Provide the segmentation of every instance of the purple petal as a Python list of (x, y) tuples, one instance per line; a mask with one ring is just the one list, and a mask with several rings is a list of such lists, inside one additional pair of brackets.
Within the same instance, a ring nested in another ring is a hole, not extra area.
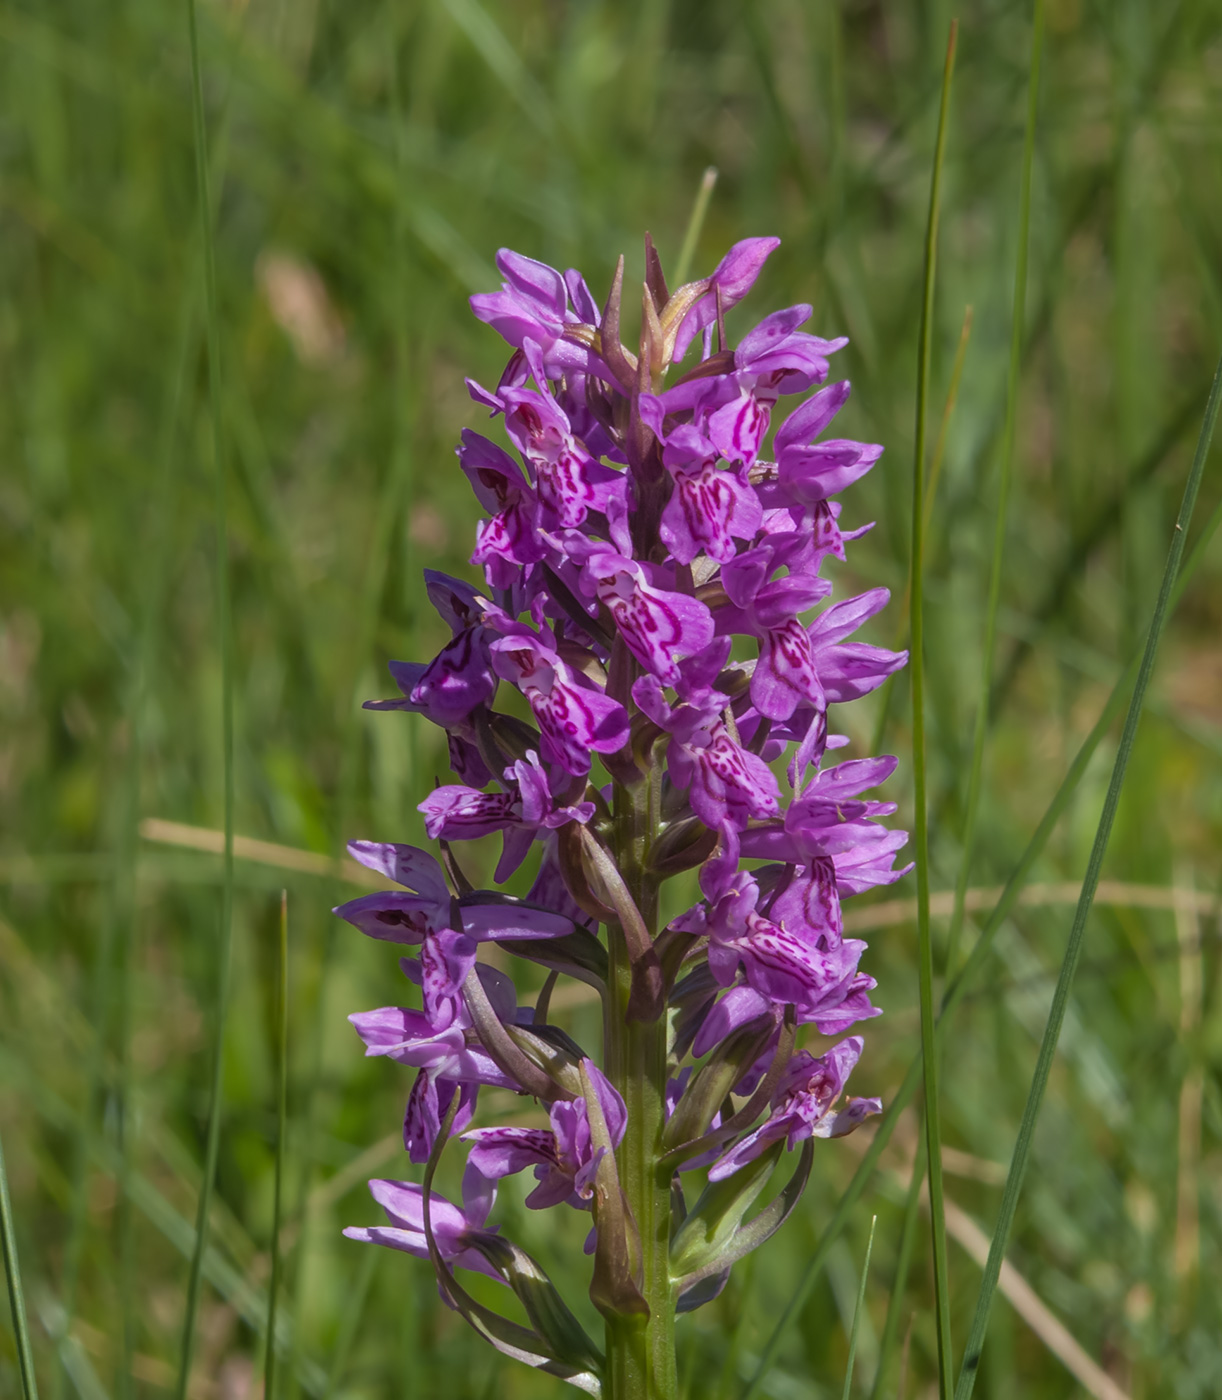
[(851, 391), (850, 381), (844, 380), (825, 387), (796, 409), (777, 430), (774, 447), (778, 458), (791, 448), (805, 446), (825, 430), (847, 400)]
[(347, 849), (352, 858), (368, 868), (421, 895), (439, 901), (448, 901), (448, 891), (442, 871), (435, 857), (422, 849), (406, 845), (355, 840), (348, 843)]

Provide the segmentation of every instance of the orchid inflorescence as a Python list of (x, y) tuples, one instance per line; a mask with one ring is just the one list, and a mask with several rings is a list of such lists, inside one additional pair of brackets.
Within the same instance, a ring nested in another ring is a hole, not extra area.
[[(514, 348), (495, 391), (467, 381), (472, 398), (498, 418), (521, 461), (487, 437), (465, 429), (457, 456), (484, 510), (471, 562), (483, 569), (484, 587), (429, 570), (428, 594), (453, 636), (431, 663), (390, 663), (403, 697), (369, 705), (420, 713), (446, 731), (456, 783), (437, 787), (419, 805), (442, 860), (414, 846), (352, 842), (352, 856), (402, 888), (359, 897), (336, 911), (368, 935), (418, 949), (399, 965), (421, 992), (422, 1010), (388, 1007), (350, 1017), (368, 1050), (417, 1069), (404, 1120), (404, 1146), (425, 1182), (372, 1181), (390, 1224), (345, 1233), (431, 1259), (443, 1298), (500, 1350), (609, 1397), (674, 1394), (673, 1318), (718, 1294), (733, 1263), (767, 1239), (793, 1210), (810, 1174), (813, 1139), (841, 1136), (881, 1109), (878, 1098), (842, 1098), (863, 1039), (852, 1034), (819, 1054), (797, 1046), (804, 1027), (830, 1038), (877, 1014), (860, 961), (866, 944), (843, 936), (840, 899), (900, 878), (893, 861), (907, 837), (878, 823), (895, 805), (862, 797), (895, 769), (889, 756), (825, 763), (849, 739), (829, 732), (829, 707), (864, 696), (905, 663), (906, 655), (846, 640), (889, 601), (882, 587), (822, 608), (833, 590), (821, 567), (871, 526), (842, 531), (837, 495), (872, 467), (881, 448), (822, 436), (849, 395), (848, 381), (827, 385), (830, 355), (847, 343), (803, 333), (809, 305), (775, 311), (731, 349), (724, 314), (748, 292), (778, 240), (757, 237), (735, 244), (711, 276), (670, 291), (648, 237), (638, 353), (621, 344), (622, 257), (601, 313), (584, 280), (503, 249), (501, 292), (471, 298), (472, 309)], [(592, 1299), (606, 1319), (606, 1351), (592, 1341), (536, 1262), (487, 1224), (499, 1180), (532, 1167), (537, 1182), (525, 1204), (591, 1211)], [(559, 975), (587, 982), (602, 999), (604, 1040), (599, 1064), (548, 1016)], [(538, 870), (525, 897), (471, 887), (453, 844), (498, 832), (502, 840), (494, 882), (506, 883), (538, 845)], [(471, 1127), (481, 1085), (531, 1096), (548, 1110), (548, 1127)], [(548, 970), (535, 1006), (520, 1007), (511, 978), (478, 957), (488, 942)], [(511, 1286), (525, 1308), (525, 1325), (476, 1301), (454, 1267), (478, 1270)], [(461, 1207), (431, 1190), (439, 1155), (454, 1135), (468, 1147)], [(660, 928), (659, 891), (664, 881), (698, 868), (702, 900)], [(802, 1145), (795, 1171), (769, 1205), (747, 1218), (784, 1155)], [(778, 425), (770, 461), (760, 457), (778, 398), (822, 386)], [(522, 693), (520, 715), (495, 708), (502, 682)]]

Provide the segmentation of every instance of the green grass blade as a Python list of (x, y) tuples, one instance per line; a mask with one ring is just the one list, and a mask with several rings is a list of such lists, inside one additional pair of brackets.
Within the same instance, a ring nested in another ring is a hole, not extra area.
[(906, 1199), (892, 1290), (880, 1345), (875, 1379), (871, 1394), (872, 1400), (881, 1400), (882, 1391), (899, 1335), (912, 1256), (915, 1247), (919, 1220), (920, 1189), (924, 1179), (923, 1137), (918, 1145)]
[[(923, 528), (926, 541), (929, 535), (937, 489), (944, 461), (946, 445), (957, 399), (973, 322), (973, 307), (967, 305), (952, 367), (949, 385), (936, 439), (925, 489)], [(874, 754), (882, 751), (885, 736), (897, 695), (896, 678), (891, 678), (883, 686), (883, 703), (879, 712), (869, 751)], [(899, 650), (908, 645), (910, 586), (906, 586), (901, 618), (897, 626), (893, 648)]]
[[(1009, 878), (969, 957), (946, 991), (937, 1023), (938, 1042), (944, 1038), (949, 1020), (990, 955), (995, 936), (1010, 915), (1029, 876), (1078, 787), (1094, 755), (1122, 709), (1141, 659), (1136, 656), (1118, 679), (1093, 728), (1083, 742)], [(806, 1267), (763, 1349), (756, 1369), (742, 1399), (753, 1400), (778, 1354), (784, 1336), (806, 1302), (832, 1246), (847, 1223), (893, 1133), (899, 1118), (910, 1102), (922, 1077), (920, 1055), (912, 1062)], [(1177, 603), (1206, 557), (1212, 539), (1222, 525), (1222, 501), (1218, 502), (1183, 566), (1172, 596), (1172, 606)]]
[(228, 1010), (233, 901), (234, 767), (233, 675), (230, 620), (227, 487), (223, 416), (219, 325), (208, 152), (195, 0), (187, 0), (192, 86), (192, 105), (209, 373), (209, 394), (215, 487), (216, 573), (217, 620), (221, 663), (221, 712), (223, 787), (224, 864), (216, 974), (213, 1059), (204, 1167), (197, 1209), (195, 1240), (190, 1264), (176, 1387), (177, 1400), (187, 1400), (219, 1143), (223, 1084), (223, 1051)]
[(1039, 76), (1044, 24), (1044, 0), (1035, 0), (1028, 80), (1026, 125), (1023, 148), (1009, 366), (1007, 374), (1005, 418), (993, 544), (990, 567), (980, 683), (976, 709), (959, 870), (955, 890), (955, 901), (946, 944), (946, 968), (949, 976), (954, 971), (964, 919), (964, 903), (975, 848), (985, 746), (988, 727), (1008, 514), (1013, 477), (1020, 373), (1022, 361), (1026, 308), (1032, 176), (1038, 108)]
[(38, 1392), (15, 1234), (2, 1141), (0, 1141), (0, 1234), (2, 1238), (5, 1271), (23, 1391), (24, 1400), (37, 1400)]
[(276, 1021), (277, 1067), (276, 1144), (275, 1153), (273, 1215), (271, 1241), (272, 1258), (268, 1297), (263, 1400), (274, 1400), (275, 1392), (277, 1348), (276, 1341), (277, 1310), (281, 1285), (282, 1263), (280, 1238), (283, 1210), (283, 1178), (287, 1123), (288, 1048), (288, 936), (287, 891), (282, 891), (281, 898), (278, 942)]
[(917, 876), (919, 974), (923, 1078), (938, 1345), (940, 1394), (948, 1400), (953, 1385), (947, 1252), (943, 1210), (938, 1083), (938, 1059), (935, 1049), (932, 946), (929, 910), (929, 851), (926, 800), (923, 595), (926, 422), (932, 339), (941, 184), (958, 24), (952, 20), (944, 70), (926, 230), (924, 282), (919, 343), (913, 483), (910, 608), (914, 799), (914, 852)]
[(969, 304), (965, 308), (960, 335), (953, 362), (947, 394), (931, 460), (926, 487), (923, 528), (928, 539), (938, 484), (945, 458), (946, 445), (957, 399), (974, 317), (973, 307)]
[(1198, 442), (1175, 526), (1159, 592), (1078, 903), (1005, 1186), (969, 1336), (955, 1400), (969, 1400), (973, 1390), (988, 1323), (989, 1314), (1023, 1182), (1037, 1120), (1053, 1062), (1084, 937), (1084, 933), (1107, 848), (1140, 718), (1144, 697), (1154, 667), (1159, 641), (1171, 608), (1177, 576), (1222, 396), (1222, 357), (1217, 366)]
[(841, 1400), (850, 1400), (853, 1373), (861, 1319), (864, 1308), (870, 1262), (877, 1220), (876, 1214), (872, 1219), (862, 1271), (861, 1279), (851, 1328), (844, 1386)]
[(704, 172), (689, 219), (678, 260), (674, 270), (674, 288), (683, 285), (689, 278), (699, 237), (705, 221), (711, 197), (719, 175), (717, 168), (709, 165)]

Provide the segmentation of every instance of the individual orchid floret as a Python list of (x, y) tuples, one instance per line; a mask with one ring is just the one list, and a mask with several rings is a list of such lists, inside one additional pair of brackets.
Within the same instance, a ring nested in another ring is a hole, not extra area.
[[(538, 1184), (526, 1200), (527, 1207), (541, 1210), (565, 1202), (578, 1208), (588, 1208), (594, 1193), (594, 1182), (605, 1148), (598, 1147), (593, 1140), (586, 1101), (580, 1099), (552, 1104), (550, 1113), (551, 1129), (497, 1128), (471, 1130), (464, 1137), (473, 1144), (468, 1156), (469, 1165), (493, 1182), (533, 1166)], [(582, 1064), (593, 1083), (613, 1146), (619, 1146), (626, 1129), (627, 1114), (622, 1097), (588, 1058)]]
[[(808, 908), (816, 918), (823, 912), (817, 897), (793, 898), (778, 908), (779, 900), (766, 905), (754, 874), (739, 868), (740, 837), (729, 823), (722, 829), (720, 851), (701, 869), (701, 884), (708, 900), (671, 923), (675, 930), (708, 937), (708, 967), (721, 986), (733, 986), (741, 975), (745, 984), (767, 1003), (794, 1007), (799, 1023), (827, 1023), (847, 997), (860, 991), (857, 966), (866, 946), (862, 940), (844, 940), (838, 927), (830, 924), (820, 928), (807, 921)], [(791, 925), (783, 918), (786, 911), (795, 916)], [(863, 1014), (874, 1014), (866, 1002)], [(833, 908), (838, 922), (838, 901)], [(824, 906), (831, 903), (824, 894)]]
[(544, 636), (501, 615), (494, 624), (502, 634), (490, 645), (496, 674), (515, 685), (526, 698), (540, 726), (543, 758), (580, 777), (589, 771), (591, 752), (609, 753), (620, 749), (628, 736), (629, 720), (623, 706), (573, 671)]
[(674, 342), (673, 360), (682, 360), (693, 338), (717, 322), (719, 313), (728, 310), (744, 297), (754, 284), (768, 256), (779, 246), (780, 240), (772, 237), (759, 237), (743, 240), (733, 246), (707, 280), (706, 288), (687, 313), (680, 325)]
[[(534, 938), (561, 937), (572, 931), (570, 920), (544, 909), (527, 909), (499, 902), (480, 903), (476, 897), (456, 901), (448, 889), (442, 869), (434, 857), (418, 848), (399, 844), (353, 841), (348, 844), (349, 854), (367, 868), (403, 886), (407, 892), (386, 890), (359, 897), (332, 910), (372, 938), (404, 944), (419, 944), (440, 931), (450, 929), (478, 942), (530, 937)], [(564, 809), (575, 814), (575, 819), (588, 819), (590, 809), (583, 805), (577, 809)], [(522, 764), (535, 779), (537, 762), (529, 756)], [(535, 825), (544, 824), (555, 815), (554, 807)]]
[(735, 540), (751, 540), (762, 522), (762, 509), (753, 488), (740, 469), (718, 468), (719, 453), (715, 445), (695, 428), (687, 424), (672, 431), (663, 450), (663, 460), (673, 479), (674, 489), (660, 519), (659, 536), (678, 563), (689, 564), (702, 552), (722, 564), (730, 561), (735, 555)]
[(645, 566), (613, 551), (603, 550), (594, 553), (585, 564), (584, 578), (601, 603), (608, 609), (620, 635), (636, 659), (665, 685), (676, 685), (680, 675), (678, 661), (704, 650), (713, 640), (714, 622), (708, 607), (693, 597), (651, 585)]
[[(539, 347), (549, 368), (561, 373), (568, 369), (599, 372), (599, 358), (589, 347), (589, 340), (577, 330), (583, 323), (569, 305), (569, 289), (564, 277), (546, 265), (503, 248), (497, 253), (497, 266), (505, 278), (501, 292), (471, 296), (470, 303), (476, 317), (492, 326), (510, 345), (520, 348), (531, 341)], [(584, 283), (577, 273), (569, 273), (576, 287), (584, 290)], [(582, 308), (586, 315), (593, 309), (587, 290)]]
[[(470, 1243), (474, 1231), (488, 1233), (487, 1218), (495, 1201), (495, 1185), (477, 1172), (468, 1171), (464, 1178), (463, 1204), (460, 1209), (438, 1193), (431, 1194), (430, 1221), (436, 1246), (442, 1258), (449, 1263), (486, 1274), (502, 1282), (501, 1276)], [(385, 1212), (390, 1224), (368, 1228), (348, 1227), (342, 1232), (350, 1239), (384, 1245), (426, 1259), (430, 1257), (424, 1223), (424, 1190), (417, 1184), (384, 1179), (374, 1179), (369, 1182), (370, 1193)], [(491, 1233), (496, 1233), (499, 1227), (492, 1227)]]
[(752, 818), (772, 817), (779, 812), (779, 788), (769, 767), (735, 740), (724, 719), (730, 697), (712, 688), (708, 671), (719, 672), (729, 649), (716, 641), (701, 656), (680, 664), (679, 704), (672, 706), (666, 699), (656, 677), (642, 676), (633, 686), (633, 697), (641, 711), (672, 737), (667, 752), (668, 772), (675, 786), (687, 792), (693, 811), (710, 830), (717, 830), (727, 821), (741, 828)]
[(534, 491), (524, 479), (520, 468), (504, 450), (470, 429), (464, 429), (458, 457), (479, 502), (491, 515), (477, 526), (476, 545), (470, 561), (484, 568), (489, 588), (511, 588), (521, 567), (539, 562), (546, 553), (536, 534), (539, 505)]
[(590, 511), (606, 513), (612, 500), (622, 500), (627, 484), (622, 473), (597, 463), (584, 445), (573, 435), (568, 417), (550, 393), (526, 389), (505, 390), (502, 397), (507, 432), (531, 468), (538, 502), (538, 524), (541, 529), (576, 528), (584, 524)]
[(784, 1139), (790, 1151), (807, 1137), (829, 1138), (843, 1136), (853, 1131), (868, 1116), (882, 1112), (879, 1098), (853, 1098), (839, 1111), (832, 1111), (862, 1050), (863, 1040), (855, 1035), (841, 1042), (818, 1059), (803, 1050), (795, 1056), (772, 1099), (772, 1111), (766, 1122), (723, 1156), (709, 1169), (709, 1179), (716, 1182), (729, 1176), (763, 1153), (771, 1143)]
[(758, 637), (759, 656), (752, 674), (750, 689), (752, 703), (761, 715), (773, 720), (786, 720), (804, 702), (823, 710), (827, 703), (819, 675), (811, 634), (798, 615), (809, 611), (832, 591), (829, 580), (794, 572), (770, 581), (767, 577), (784, 558), (772, 543), (766, 543), (744, 554), (723, 569), (722, 582), (733, 607), (720, 610), (717, 619), (718, 630)]
[(492, 698), (497, 688), (497, 678), (490, 664), (488, 636), (482, 622), (484, 601), (471, 585), (431, 569), (426, 574), (430, 599), (454, 631), (452, 640), (431, 663), (390, 662), (391, 673), (403, 693), (404, 700), (366, 701), (363, 708), (379, 710), (404, 709), (423, 714), (432, 722), (445, 729), (465, 721), (472, 711)]
[(519, 868), (538, 832), (555, 830), (573, 820), (584, 825), (594, 814), (594, 805), (587, 801), (570, 804), (557, 803), (550, 778), (533, 750), (504, 771), (504, 792), (487, 794), (462, 785), (445, 785), (434, 790), (418, 807), (424, 815), (427, 834), (434, 839), (450, 841), (473, 839), (498, 832), (503, 835), (503, 851), (493, 879), (500, 884)]

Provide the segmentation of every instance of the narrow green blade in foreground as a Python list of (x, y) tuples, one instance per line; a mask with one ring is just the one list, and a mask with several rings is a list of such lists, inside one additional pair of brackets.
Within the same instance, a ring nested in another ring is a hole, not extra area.
[(865, 1297), (877, 1219), (876, 1214), (872, 1219), (850, 1334), (849, 1346), (842, 1400), (850, 1400), (856, 1352), (858, 1341), (861, 1319), (865, 1304)]
[(38, 1393), (23, 1290), (20, 1272), (3, 1149), (0, 1142), (0, 1234), (2, 1241), (6, 1278), (25, 1400), (37, 1400)]
[(1005, 1186), (954, 1400), (969, 1400), (975, 1384), (991, 1308), (1030, 1153), (1036, 1123), (1044, 1097), (1082, 947), (1085, 928), (1099, 880), (1161, 635), (1170, 610), (1178, 571), (1222, 396), (1222, 357), (1214, 377), (1202, 427), (1177, 520), (1164, 573), (1085, 876)]
[(948, 1266), (943, 1203), (938, 1086), (938, 1059), (935, 1046), (932, 945), (929, 906), (928, 830), (925, 763), (923, 593), (926, 424), (932, 338), (941, 183), (958, 24), (952, 20), (944, 68), (926, 234), (923, 297), (919, 341), (913, 486), (910, 591), (911, 683), (913, 724), (914, 846), (917, 879), (920, 1010), (926, 1134), (937, 1329), (940, 1395), (949, 1400), (953, 1385)]
[(272, 1260), (269, 1287), (265, 1345), (264, 1400), (274, 1400), (277, 1356), (276, 1339), (277, 1310), (282, 1279), (281, 1229), (283, 1213), (283, 1176), (287, 1123), (288, 1040), (288, 939), (287, 890), (282, 890), (278, 936), (276, 1018), (277, 1056), (277, 1096), (273, 1215), (271, 1239)]
[(187, 1399), (219, 1147), (225, 1034), (228, 1012), (234, 878), (234, 754), (233, 675), (230, 612), (226, 458), (223, 426), (219, 323), (208, 150), (195, 0), (186, 0), (190, 48), (193, 119), (205, 305), (209, 393), (214, 472), (217, 624), (221, 667), (221, 720), (223, 787), (224, 862), (213, 1018), (213, 1056), (205, 1156), (197, 1210), (195, 1242), (190, 1265), (176, 1387), (177, 1400)]
[(1012, 487), (1017, 428), (1017, 411), (1025, 325), (1032, 175), (1038, 107), (1039, 75), (1044, 23), (1044, 0), (1035, 0), (1028, 80), (1027, 111), (1021, 173), (1018, 238), (1014, 286), (1010, 354), (1007, 378), (1005, 416), (992, 554), (990, 565), (982, 659), (963, 831), (961, 860), (955, 888), (955, 901), (946, 946), (946, 976), (953, 976), (964, 919), (964, 905), (975, 845), (992, 688), (1009, 502)]

